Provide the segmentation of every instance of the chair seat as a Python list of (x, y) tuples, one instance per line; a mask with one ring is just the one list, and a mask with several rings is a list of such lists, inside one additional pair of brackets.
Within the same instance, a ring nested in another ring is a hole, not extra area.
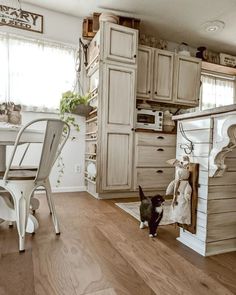
[[(19, 169), (17, 170), (10, 170), (8, 174), (8, 180), (34, 180), (36, 176), (37, 170), (38, 169), (34, 170)], [(0, 172), (0, 179), (3, 178), (5, 172)]]
[(38, 167), (34, 166), (11, 166), (11, 169), (9, 170), (28, 170), (35, 171), (39, 168)]

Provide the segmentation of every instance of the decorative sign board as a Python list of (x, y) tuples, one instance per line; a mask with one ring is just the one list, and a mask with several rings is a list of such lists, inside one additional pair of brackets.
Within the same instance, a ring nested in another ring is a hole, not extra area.
[(38, 14), (14, 8), (3, 5), (0, 5), (0, 25), (4, 25), (13, 27), (30, 31), (41, 33), (43, 33), (43, 16)]

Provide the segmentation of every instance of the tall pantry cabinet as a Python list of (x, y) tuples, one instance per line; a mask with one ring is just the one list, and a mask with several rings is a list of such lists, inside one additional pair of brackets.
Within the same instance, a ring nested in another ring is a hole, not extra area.
[[(110, 23), (102, 23), (100, 29), (95, 38), (91, 42), (89, 52), (89, 59), (90, 63), (87, 70), (89, 82), (89, 89), (92, 93), (92, 99), (91, 103), (97, 106), (97, 116), (92, 114), (91, 118), (87, 118), (87, 128), (92, 120), (96, 120), (97, 123), (96, 136), (86, 139), (87, 146), (86, 151), (86, 167), (91, 162), (96, 163), (96, 179), (91, 180), (89, 171), (85, 172), (88, 190), (92, 194), (97, 197), (102, 198), (110, 197), (111, 193), (132, 191), (133, 185), (133, 137), (134, 119), (136, 99), (136, 80), (137, 32), (136, 30)], [(95, 153), (88, 153), (90, 144), (96, 144)], [(85, 132), (89, 136), (90, 132)], [(94, 138), (95, 143), (92, 143)]]

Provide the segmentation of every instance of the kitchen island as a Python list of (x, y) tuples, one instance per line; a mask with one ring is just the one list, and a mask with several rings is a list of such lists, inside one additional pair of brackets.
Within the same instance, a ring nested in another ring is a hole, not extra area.
[(215, 109), (174, 116), (173, 119), (177, 121), (178, 130), (177, 137), (176, 155), (179, 160), (185, 155), (189, 156), (191, 162), (195, 163), (199, 163), (199, 180), (198, 197), (196, 234), (192, 234), (186, 230), (180, 229), (179, 241), (196, 251), (202, 255), (207, 256), (234, 251), (236, 250), (236, 104), (230, 106), (215, 108)]

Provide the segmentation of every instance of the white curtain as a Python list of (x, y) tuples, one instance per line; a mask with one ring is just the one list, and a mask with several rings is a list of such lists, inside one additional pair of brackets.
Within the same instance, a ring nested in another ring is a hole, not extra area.
[(6, 101), (8, 97), (8, 77), (9, 79), (8, 72), (8, 41), (5, 35), (0, 35), (0, 101)]
[(202, 110), (221, 106), (233, 104), (234, 103), (235, 89), (235, 80), (225, 78), (221, 78), (216, 76), (202, 75), (201, 79), (202, 83), (201, 105)]
[(8, 35), (0, 38), (0, 53), (2, 57), (2, 52), (6, 56), (4, 65), (1, 64), (0, 75), (0, 79), (5, 82), (0, 85), (0, 99), (3, 100), (13, 101), (13, 102), (28, 106), (35, 106), (51, 108), (58, 108), (62, 92), (73, 89), (75, 82), (75, 50), (70, 47), (54, 43), (15, 37), (17, 36)]

